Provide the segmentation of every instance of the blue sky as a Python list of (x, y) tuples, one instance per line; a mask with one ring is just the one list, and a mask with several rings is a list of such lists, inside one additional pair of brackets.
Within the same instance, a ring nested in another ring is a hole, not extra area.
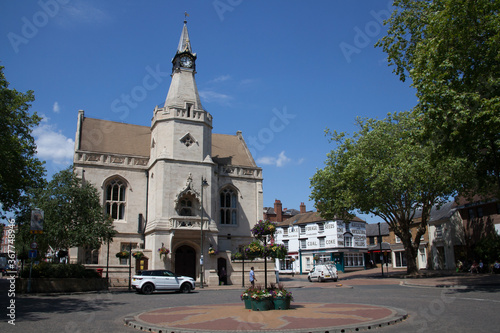
[[(314, 209), (310, 196), (310, 179), (318, 168), (322, 168), (328, 152), (334, 148), (324, 133), (325, 128), (352, 133), (356, 129), (353, 122), (357, 116), (383, 119), (387, 113), (412, 109), (416, 102), (415, 91), (406, 83), (400, 82), (387, 63), (385, 54), (373, 45), (387, 31), (380, 21), (388, 17), (391, 0), (315, 1), (213, 0), (203, 1), (51, 0), (29, 1), (0, 1), (0, 60), (10, 87), (21, 91), (34, 90), (36, 99), (31, 109), (44, 116), (43, 123), (34, 131), (40, 159), (45, 160), (49, 176), (72, 163), (78, 109), (83, 109), (88, 117), (149, 126), (155, 105), (164, 103), (170, 82), (171, 63), (181, 34), (185, 11), (189, 14), (188, 27), (193, 50), (198, 55), (196, 80), (204, 108), (214, 116), (213, 133), (232, 134), (241, 131), (259, 166), (263, 168), (264, 184), (264, 206), (272, 206), (275, 199), (280, 199), (284, 207), (298, 209), (302, 201), (308, 210)], [(379, 222), (376, 218), (360, 215), (369, 222)], [(130, 102), (125, 105), (124, 96), (129, 96)]]

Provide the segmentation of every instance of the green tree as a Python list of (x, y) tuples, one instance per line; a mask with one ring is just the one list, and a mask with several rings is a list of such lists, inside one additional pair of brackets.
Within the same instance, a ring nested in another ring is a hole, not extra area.
[(500, 1), (484, 0), (436, 0), (432, 1), (396, 0), (394, 4), (395, 8), (391, 18), (387, 20), (388, 34), (377, 43), (388, 55), (389, 65), (395, 66), (394, 71), (403, 82), (409, 77), (412, 81), (412, 86), (416, 88), (419, 101), (415, 110), (423, 114), (423, 123), (430, 139), (438, 143), (436, 154), (449, 154), (462, 158), (467, 158), (469, 165), (474, 168), (472, 173), (461, 179), (464, 188), (471, 189), (487, 195), (495, 194), (500, 195), (500, 21), (499, 13)]
[[(452, 158), (434, 159), (431, 154), (433, 148), (423, 141), (419, 120), (412, 117), (409, 112), (390, 115), (385, 120), (356, 119), (360, 129), (350, 138), (345, 133), (327, 132), (338, 146), (327, 155), (326, 166), (315, 173), (311, 180), (312, 193), (310, 198), (314, 200), (318, 210), (324, 218), (349, 220), (356, 211), (377, 216), (386, 221), (404, 245), (407, 261), (407, 273), (412, 274), (418, 271), (416, 262), (421, 236), (425, 233), (431, 209), (434, 205), (442, 203), (454, 192), (453, 182), (454, 170), (460, 170), (459, 160)], [(421, 213), (421, 222), (415, 234), (411, 235), (412, 220), (419, 209)]]
[(17, 218), (21, 225), (18, 242), (24, 245), (27, 240), (33, 239), (29, 235), (30, 210), (36, 207), (44, 211), (44, 229), (43, 234), (37, 236), (41, 253), (47, 250), (49, 245), (53, 248), (66, 249), (73, 247), (86, 247), (97, 250), (103, 242), (112, 239), (115, 234), (112, 222), (105, 214), (96, 188), (76, 176), (71, 167), (54, 175), (52, 179), (43, 190), (39, 190), (32, 196), (31, 205), (25, 208)]
[(24, 94), (13, 89), (9, 89), (9, 83), (7, 82), (3, 72), (4, 67), (0, 65), (0, 162), (0, 203), (2, 212), (8, 211), (19, 208), (22, 204), (22, 197), (24, 192), (33, 187), (39, 187), (43, 182), (43, 178), (45, 174), (45, 170), (42, 162), (35, 157), (36, 151), (36, 145), (34, 139), (31, 135), (33, 128), (37, 126), (41, 119), (36, 113), (30, 114), (29, 109), (34, 99), (33, 91), (29, 91)]

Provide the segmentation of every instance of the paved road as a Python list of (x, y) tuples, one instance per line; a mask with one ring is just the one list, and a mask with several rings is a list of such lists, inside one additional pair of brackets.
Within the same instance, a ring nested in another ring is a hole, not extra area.
[[(335, 283), (303, 283), (304, 276), (283, 281), (290, 285), (296, 301), (305, 302), (336, 303), (349, 303), (385, 306), (404, 309), (408, 312), (410, 318), (401, 323), (374, 330), (380, 332), (496, 332), (500, 326), (500, 286), (496, 284), (457, 289), (428, 287), (403, 286), (398, 280), (384, 279), (372, 279), (368, 277), (356, 277), (342, 280), (343, 286), (338, 288)], [(233, 303), (239, 299), (241, 288), (212, 288), (198, 289), (191, 294), (159, 293), (148, 296), (121, 291), (101, 293), (48, 296), (20, 296), (15, 299), (15, 326), (8, 324), (7, 307), (12, 299), (8, 295), (8, 280), (0, 279), (0, 305), (2, 318), (0, 324), (0, 332), (140, 332), (132, 328), (124, 326), (123, 318), (129, 314), (151, 309), (179, 306)]]

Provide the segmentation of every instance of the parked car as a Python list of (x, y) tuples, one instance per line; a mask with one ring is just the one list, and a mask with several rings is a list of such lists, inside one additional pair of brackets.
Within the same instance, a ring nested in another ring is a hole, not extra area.
[(328, 280), (332, 280), (335, 282), (339, 281), (338, 280), (338, 275), (337, 270), (334, 264), (317, 264), (308, 274), (308, 279), (311, 283), (312, 281), (323, 282)]
[(155, 291), (168, 290), (181, 291), (179, 292), (188, 293), (195, 289), (195, 281), (193, 278), (185, 276), (179, 276), (168, 270), (144, 270), (133, 276), (131, 285), (139, 292), (146, 294), (150, 294)]

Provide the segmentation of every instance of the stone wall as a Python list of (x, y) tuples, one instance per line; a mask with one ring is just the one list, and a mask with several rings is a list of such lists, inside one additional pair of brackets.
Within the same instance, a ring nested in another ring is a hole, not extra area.
[[(265, 279), (265, 265), (264, 260), (260, 259), (259, 260), (247, 261), (236, 260), (231, 263), (231, 266), (228, 265), (227, 281), (229, 285), (235, 285), (242, 286), (242, 278), (244, 278), (244, 282), (245, 288), (250, 286), (249, 277), (249, 272), (251, 267), (254, 267), (254, 269), (256, 280), (256, 285), (264, 285)], [(276, 283), (275, 262), (271, 259), (267, 259), (267, 283)], [(215, 269), (211, 269), (209, 273), (208, 286), (215, 286), (219, 284), (219, 278)]]

